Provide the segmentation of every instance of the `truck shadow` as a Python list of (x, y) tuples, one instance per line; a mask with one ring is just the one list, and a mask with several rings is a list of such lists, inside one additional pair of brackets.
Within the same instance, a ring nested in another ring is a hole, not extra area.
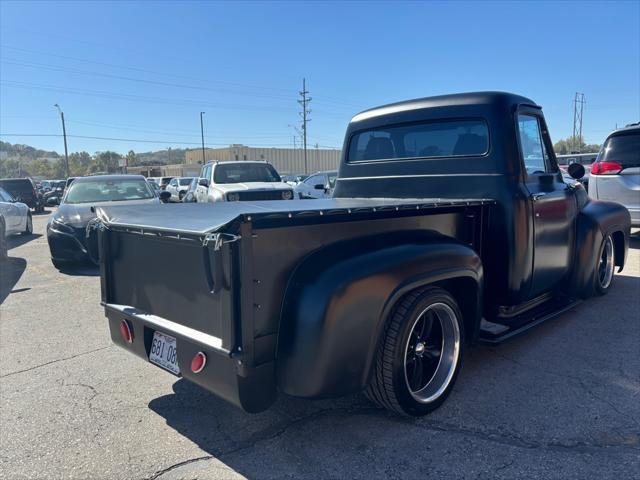
[[(441, 456), (465, 454), (473, 441), (498, 454), (505, 446), (530, 449), (552, 445), (568, 446), (604, 437), (603, 446), (614, 446), (625, 441), (639, 445), (633, 418), (640, 422), (640, 409), (636, 405), (637, 384), (632, 373), (638, 362), (633, 332), (637, 332), (638, 297), (632, 295), (640, 290), (640, 278), (618, 275), (614, 289), (605, 297), (588, 300), (561, 317), (545, 323), (518, 338), (499, 346), (476, 346), (465, 352), (462, 371), (453, 392), (442, 407), (425, 418), (405, 418), (377, 407), (360, 394), (329, 400), (304, 400), (281, 395), (270, 409), (258, 414), (248, 414), (182, 378), (173, 385), (174, 393), (151, 400), (149, 408), (163, 418), (168, 426), (193, 442), (205, 452), (172, 465), (162, 465), (160, 471), (172, 471), (168, 478), (215, 478), (221, 463), (248, 478), (335, 478), (364, 469), (374, 477), (385, 477), (393, 464), (417, 475)], [(609, 318), (610, 328), (604, 328), (603, 321), (612, 306), (626, 300), (631, 305), (614, 318)], [(608, 432), (620, 430), (623, 440), (609, 441)], [(606, 359), (615, 355), (616, 361), (589, 360), (594, 352)], [(621, 343), (620, 336), (624, 331), (629, 341)], [(619, 411), (610, 409), (613, 401)]]
[(27, 263), (25, 259), (21, 258), (9, 257), (0, 264), (0, 303), (1, 305), (12, 291), (14, 287), (20, 279), (26, 268)]

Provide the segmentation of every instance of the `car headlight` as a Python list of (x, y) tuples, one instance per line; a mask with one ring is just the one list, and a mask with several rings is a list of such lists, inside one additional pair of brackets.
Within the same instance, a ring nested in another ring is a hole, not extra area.
[(240, 194), (236, 192), (232, 192), (227, 194), (227, 200), (230, 201), (239, 201), (240, 199)]
[(284, 190), (282, 193), (282, 199), (287, 200), (292, 199), (293, 195), (291, 190)]
[(74, 229), (70, 226), (62, 222), (60, 219), (54, 218), (52, 222), (53, 228), (61, 232), (73, 234), (74, 233)]

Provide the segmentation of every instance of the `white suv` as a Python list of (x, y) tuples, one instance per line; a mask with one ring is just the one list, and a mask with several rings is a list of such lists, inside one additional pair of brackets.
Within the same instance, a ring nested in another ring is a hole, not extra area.
[(272, 165), (263, 161), (231, 161), (229, 162), (210, 162), (203, 165), (195, 195), (197, 202), (244, 201), (271, 200), (289, 200), (293, 198), (293, 190), (290, 185), (282, 181), (278, 173)]

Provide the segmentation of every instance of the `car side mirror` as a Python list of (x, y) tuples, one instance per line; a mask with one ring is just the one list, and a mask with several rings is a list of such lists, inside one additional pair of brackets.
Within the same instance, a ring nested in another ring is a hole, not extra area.
[(314, 189), (319, 190), (323, 190), (325, 189), (325, 185), (321, 184), (316, 184), (315, 186), (314, 184)]
[(205, 187), (209, 188), (209, 180), (205, 178), (200, 178), (198, 182), (199, 185)]
[(52, 206), (59, 205), (59, 198), (57, 197), (51, 197), (47, 199), (46, 203), (48, 206)]
[(585, 169), (583, 165), (577, 162), (570, 165), (569, 164), (567, 171), (570, 176), (575, 179), (578, 180), (584, 177), (585, 173)]
[(161, 191), (159, 195), (160, 200), (164, 203), (167, 203), (171, 197), (171, 193), (167, 191)]

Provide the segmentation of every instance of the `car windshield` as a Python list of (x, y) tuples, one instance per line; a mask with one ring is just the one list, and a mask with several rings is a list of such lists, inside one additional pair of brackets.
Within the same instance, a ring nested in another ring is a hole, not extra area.
[(145, 180), (98, 180), (82, 182), (75, 182), (71, 185), (65, 198), (64, 203), (76, 204), (83, 203), (118, 201), (150, 199), (155, 196), (150, 187)]
[(179, 185), (182, 186), (187, 186), (191, 184), (192, 178), (188, 177), (184, 177), (179, 179)]
[(254, 182), (281, 182), (280, 177), (272, 165), (264, 163), (248, 163), (244, 164), (234, 163), (232, 164), (218, 164), (215, 169), (214, 178), (214, 183), (223, 184)]
[(608, 162), (615, 162), (625, 167), (640, 166), (640, 131), (628, 134), (615, 135), (607, 139), (600, 152), (597, 161)]

